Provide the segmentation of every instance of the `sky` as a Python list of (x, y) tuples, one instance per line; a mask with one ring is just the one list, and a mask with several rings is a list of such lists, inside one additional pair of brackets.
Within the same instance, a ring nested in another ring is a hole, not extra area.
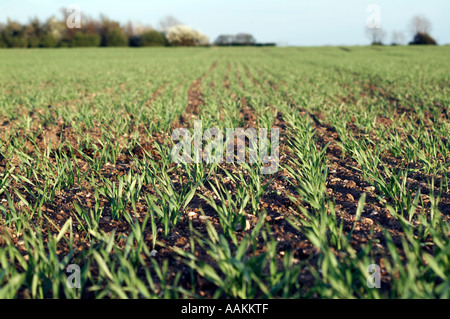
[(28, 22), (34, 16), (43, 21), (52, 16), (62, 18), (61, 9), (75, 4), (80, 8), (81, 14), (96, 18), (102, 14), (123, 24), (129, 21), (137, 22), (157, 28), (161, 19), (168, 15), (172, 15), (183, 23), (206, 34), (212, 42), (221, 34), (234, 34), (242, 32), (252, 34), (258, 42), (274, 42), (280, 45), (301, 46), (345, 45), (369, 45), (370, 41), (364, 31), (369, 16), (375, 12), (367, 12), (368, 5), (378, 4), (381, 26), (387, 33), (386, 42), (390, 44), (393, 30), (402, 32), (408, 42), (412, 37), (408, 28), (409, 21), (416, 15), (424, 15), (432, 24), (431, 34), (439, 44), (450, 44), (450, 0), (345, 0), (341, 1), (331, 0), (205, 0), (33, 0), (0, 0), (0, 22), (5, 23), (8, 18), (24, 23)]

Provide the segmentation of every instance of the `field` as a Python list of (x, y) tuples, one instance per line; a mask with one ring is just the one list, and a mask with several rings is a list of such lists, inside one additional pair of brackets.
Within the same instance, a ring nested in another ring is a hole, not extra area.
[[(0, 50), (0, 298), (450, 298), (450, 119), (450, 46), (436, 47), (210, 48)], [(262, 174), (263, 161), (236, 163), (174, 163), (171, 157), (172, 133), (177, 127), (194, 130), (194, 120), (201, 120), (203, 131), (209, 128), (254, 128), (279, 129), (279, 168), (274, 174)]]

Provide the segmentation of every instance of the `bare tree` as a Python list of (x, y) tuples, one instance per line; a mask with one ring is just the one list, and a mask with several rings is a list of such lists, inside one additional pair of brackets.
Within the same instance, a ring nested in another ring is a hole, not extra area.
[(123, 29), (125, 33), (128, 36), (126, 37), (130, 37), (134, 35), (134, 27), (132, 22), (130, 21), (129, 21), (124, 25)]
[(417, 15), (412, 18), (410, 22), (409, 27), (410, 30), (413, 35), (422, 34), (429, 34), (432, 28), (431, 22), (426, 18), (422, 15)]
[(160, 20), (159, 25), (160, 31), (165, 32), (167, 32), (170, 28), (178, 25), (182, 25), (182, 22), (181, 22), (177, 19), (174, 17), (169, 15)]
[(395, 45), (402, 45), (406, 44), (405, 37), (404, 33), (400, 31), (393, 31), (392, 34), (392, 44)]
[(386, 31), (385, 31), (381, 28), (372, 28), (366, 27), (365, 32), (367, 37), (371, 40), (371, 44), (374, 45), (381, 45), (383, 42), (386, 36)]

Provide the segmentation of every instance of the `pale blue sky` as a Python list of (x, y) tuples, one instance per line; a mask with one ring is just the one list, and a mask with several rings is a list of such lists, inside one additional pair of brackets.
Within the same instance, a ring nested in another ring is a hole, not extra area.
[(370, 41), (365, 37), (364, 28), (369, 14), (366, 10), (369, 4), (377, 4), (381, 9), (381, 25), (388, 33), (387, 41), (390, 42), (392, 31), (403, 31), (408, 41), (411, 37), (407, 28), (409, 22), (414, 15), (421, 14), (428, 18), (432, 23), (431, 35), (441, 44), (450, 44), (450, 0), (346, 0), (342, 1), (324, 0), (211, 0), (45, 0), (0, 0), (0, 22), (6, 22), (8, 17), (21, 22), (27, 22), (31, 16), (44, 20), (52, 15), (61, 16), (60, 8), (76, 3), (81, 9), (81, 13), (96, 18), (102, 13), (113, 19), (124, 23), (130, 20), (157, 27), (160, 19), (167, 15), (172, 15), (185, 24), (204, 32), (213, 42), (219, 34), (234, 34), (240, 32), (252, 33), (258, 42), (275, 42), (290, 45), (312, 46), (323, 45), (367, 45)]

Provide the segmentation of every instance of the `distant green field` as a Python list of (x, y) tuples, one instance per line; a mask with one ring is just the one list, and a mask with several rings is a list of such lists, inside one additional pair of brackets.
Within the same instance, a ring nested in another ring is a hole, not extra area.
[[(450, 62), (450, 47), (375, 47), (272, 48), (125, 48), (0, 50), (0, 298), (431, 298), (450, 298)], [(279, 129), (279, 168), (275, 174), (262, 174), (263, 158), (254, 163), (174, 163), (171, 156), (173, 130), (186, 127), (193, 134), (195, 120), (201, 120), (202, 128)]]

